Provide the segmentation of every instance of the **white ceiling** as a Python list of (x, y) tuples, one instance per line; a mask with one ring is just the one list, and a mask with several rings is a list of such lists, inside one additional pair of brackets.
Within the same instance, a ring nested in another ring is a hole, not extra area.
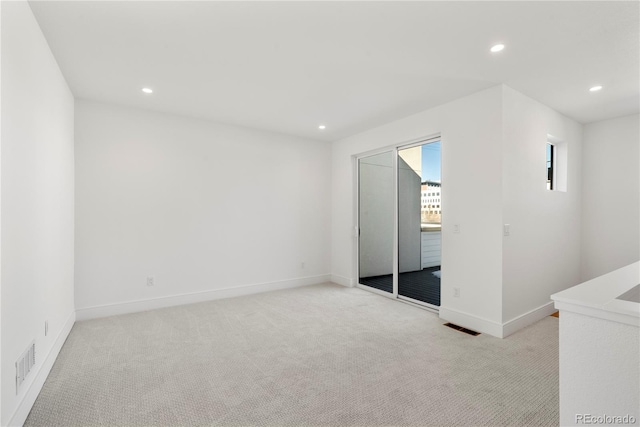
[[(31, 1), (31, 7), (75, 96), (320, 139), (335, 140), (501, 83), (505, 84), (583, 123), (640, 112), (640, 73), (640, 3), (634, 2), (198, 2), (165, 1), (157, 2)], [(488, 51), (497, 41), (507, 45), (499, 55)], [(599, 83), (605, 89), (591, 94), (588, 89)], [(141, 87), (153, 87), (154, 95), (143, 95)], [(326, 124), (327, 130), (318, 131), (319, 123)]]

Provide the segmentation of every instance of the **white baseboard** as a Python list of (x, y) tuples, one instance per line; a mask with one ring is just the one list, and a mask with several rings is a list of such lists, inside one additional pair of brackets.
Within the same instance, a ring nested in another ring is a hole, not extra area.
[(504, 338), (523, 328), (524, 328), (540, 320), (556, 311), (551, 301), (543, 305), (506, 322), (503, 324), (444, 307), (440, 307), (439, 315), (441, 319), (445, 320), (460, 326), (500, 338)]
[(356, 283), (355, 283), (354, 279), (353, 279), (338, 275), (333, 275), (333, 274), (329, 277), (331, 278), (331, 282), (347, 287), (354, 287)]
[(245, 285), (235, 287), (161, 297), (96, 306), (75, 309), (77, 321), (145, 311), (168, 307), (242, 296), (277, 290), (293, 288), (329, 282), (332, 277), (328, 274), (312, 276), (274, 282)]
[(521, 329), (530, 325), (550, 315), (556, 311), (552, 301), (551, 301), (539, 307), (512, 319), (503, 324), (503, 337), (506, 337)]
[(13, 416), (9, 419), (8, 426), (22, 426), (24, 423), (51, 370), (56, 359), (76, 320), (76, 315), (73, 311), (67, 319), (48, 354), (44, 357), (35, 375), (33, 380), (24, 394)]
[(502, 338), (503, 330), (502, 324), (497, 322), (475, 316), (452, 309), (440, 306), (439, 317), (442, 319), (460, 326), (496, 337)]

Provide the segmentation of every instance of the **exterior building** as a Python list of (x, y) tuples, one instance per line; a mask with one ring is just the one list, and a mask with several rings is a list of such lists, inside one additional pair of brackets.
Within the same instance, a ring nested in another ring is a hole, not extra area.
[(430, 223), (441, 224), (441, 183), (433, 181), (423, 181), (421, 187), (421, 219), (422, 223)]

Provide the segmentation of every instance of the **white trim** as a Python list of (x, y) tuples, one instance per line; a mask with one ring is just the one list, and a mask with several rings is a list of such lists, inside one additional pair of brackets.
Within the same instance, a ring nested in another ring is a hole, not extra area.
[(436, 313), (438, 313), (440, 307), (429, 303), (398, 294), (397, 298), (400, 300), (408, 302), (415, 305), (421, 306), (427, 309)]
[(22, 426), (30, 412), (51, 370), (56, 359), (76, 320), (76, 313), (72, 312), (68, 317), (62, 329), (58, 335), (53, 345), (46, 356), (43, 359), (31, 383), (18, 404), (18, 406), (13, 415), (9, 420), (7, 426)]
[(348, 278), (343, 276), (332, 274), (330, 277), (331, 282), (347, 287), (354, 287), (355, 285), (355, 280), (351, 278)]
[(506, 337), (521, 329), (522, 329), (550, 315), (556, 311), (553, 302), (549, 300), (549, 302), (541, 306), (503, 323), (502, 330), (502, 337)]
[(327, 282), (331, 281), (331, 274), (312, 276), (267, 283), (252, 284), (192, 293), (180, 294), (154, 298), (81, 308), (76, 309), (77, 320), (84, 320), (145, 311), (168, 307), (242, 296), (277, 290), (295, 288)]
[(425, 303), (406, 297), (398, 296), (388, 292), (372, 287), (362, 284), (358, 283), (356, 287), (381, 296), (418, 308), (423, 310), (428, 311), (437, 315), (439, 311), (433, 307), (437, 307), (429, 304)]
[(353, 286), (357, 286), (359, 279), (359, 241), (360, 237), (359, 226), (360, 226), (359, 219), (359, 188), (360, 184), (359, 173), (359, 160), (356, 156), (352, 156), (352, 164), (354, 188), (352, 188), (354, 196), (352, 200), (353, 206), (352, 224), (354, 224), (352, 228), (351, 251), (352, 255), (351, 264), (351, 271), (354, 272), (354, 279), (352, 279)]
[(396, 147), (392, 152), (392, 166), (394, 197), (393, 238), (393, 274), (392, 278), (393, 284), (393, 293), (394, 297), (398, 298), (399, 280), (399, 186), (399, 172), (398, 161), (400, 148)]
[(562, 141), (564, 140), (560, 138), (550, 134), (547, 134), (547, 141), (552, 144), (556, 144), (564, 142)]
[(356, 287), (391, 299), (398, 299), (393, 294), (373, 287), (371, 287), (357, 282)]
[(407, 297), (401, 296), (403, 295), (398, 295), (397, 300), (401, 302), (412, 306), (418, 308), (428, 311), (437, 315), (439, 311), (439, 307), (417, 300)]
[(439, 317), (442, 319), (460, 326), (500, 338), (503, 338), (503, 324), (496, 322), (452, 309), (441, 306), (439, 312)]
[(603, 275), (551, 295), (551, 299), (555, 301), (555, 307), (561, 311), (571, 311), (591, 317), (595, 317), (639, 327), (640, 323), (640, 312), (638, 308), (638, 303), (617, 299), (622, 295), (635, 287), (640, 282), (640, 261), (638, 261)]
[(395, 296), (391, 293), (372, 287), (362, 284), (358, 283), (356, 287), (386, 298), (409, 305), (413, 307), (421, 309), (432, 313), (438, 315), (438, 310), (433, 308), (434, 306), (406, 297), (399, 296)]
[(504, 323), (500, 323), (449, 308), (441, 307), (439, 312), (440, 318), (463, 327), (500, 338), (504, 338), (540, 320), (556, 311), (553, 302), (551, 301), (537, 308), (516, 317)]
[[(579, 304), (555, 300), (555, 309), (562, 311), (573, 312), (579, 314), (595, 318), (616, 322), (633, 326), (640, 327), (640, 320), (637, 315), (632, 315), (624, 313), (608, 311)], [(618, 300), (621, 303), (628, 303), (630, 308), (638, 305), (636, 303)]]
[(442, 137), (441, 133), (437, 133), (430, 136), (408, 141), (395, 146), (397, 150), (405, 149), (423, 145), (433, 143), (437, 141), (441, 141)]

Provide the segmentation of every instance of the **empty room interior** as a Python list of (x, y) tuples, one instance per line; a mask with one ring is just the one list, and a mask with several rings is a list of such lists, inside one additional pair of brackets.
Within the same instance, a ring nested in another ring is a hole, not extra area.
[(77, 1), (20, 1), (0, 1), (0, 426), (189, 426), (193, 425), (474, 426), (640, 425), (640, 3), (636, 1), (415, 1), (411, 2)]

